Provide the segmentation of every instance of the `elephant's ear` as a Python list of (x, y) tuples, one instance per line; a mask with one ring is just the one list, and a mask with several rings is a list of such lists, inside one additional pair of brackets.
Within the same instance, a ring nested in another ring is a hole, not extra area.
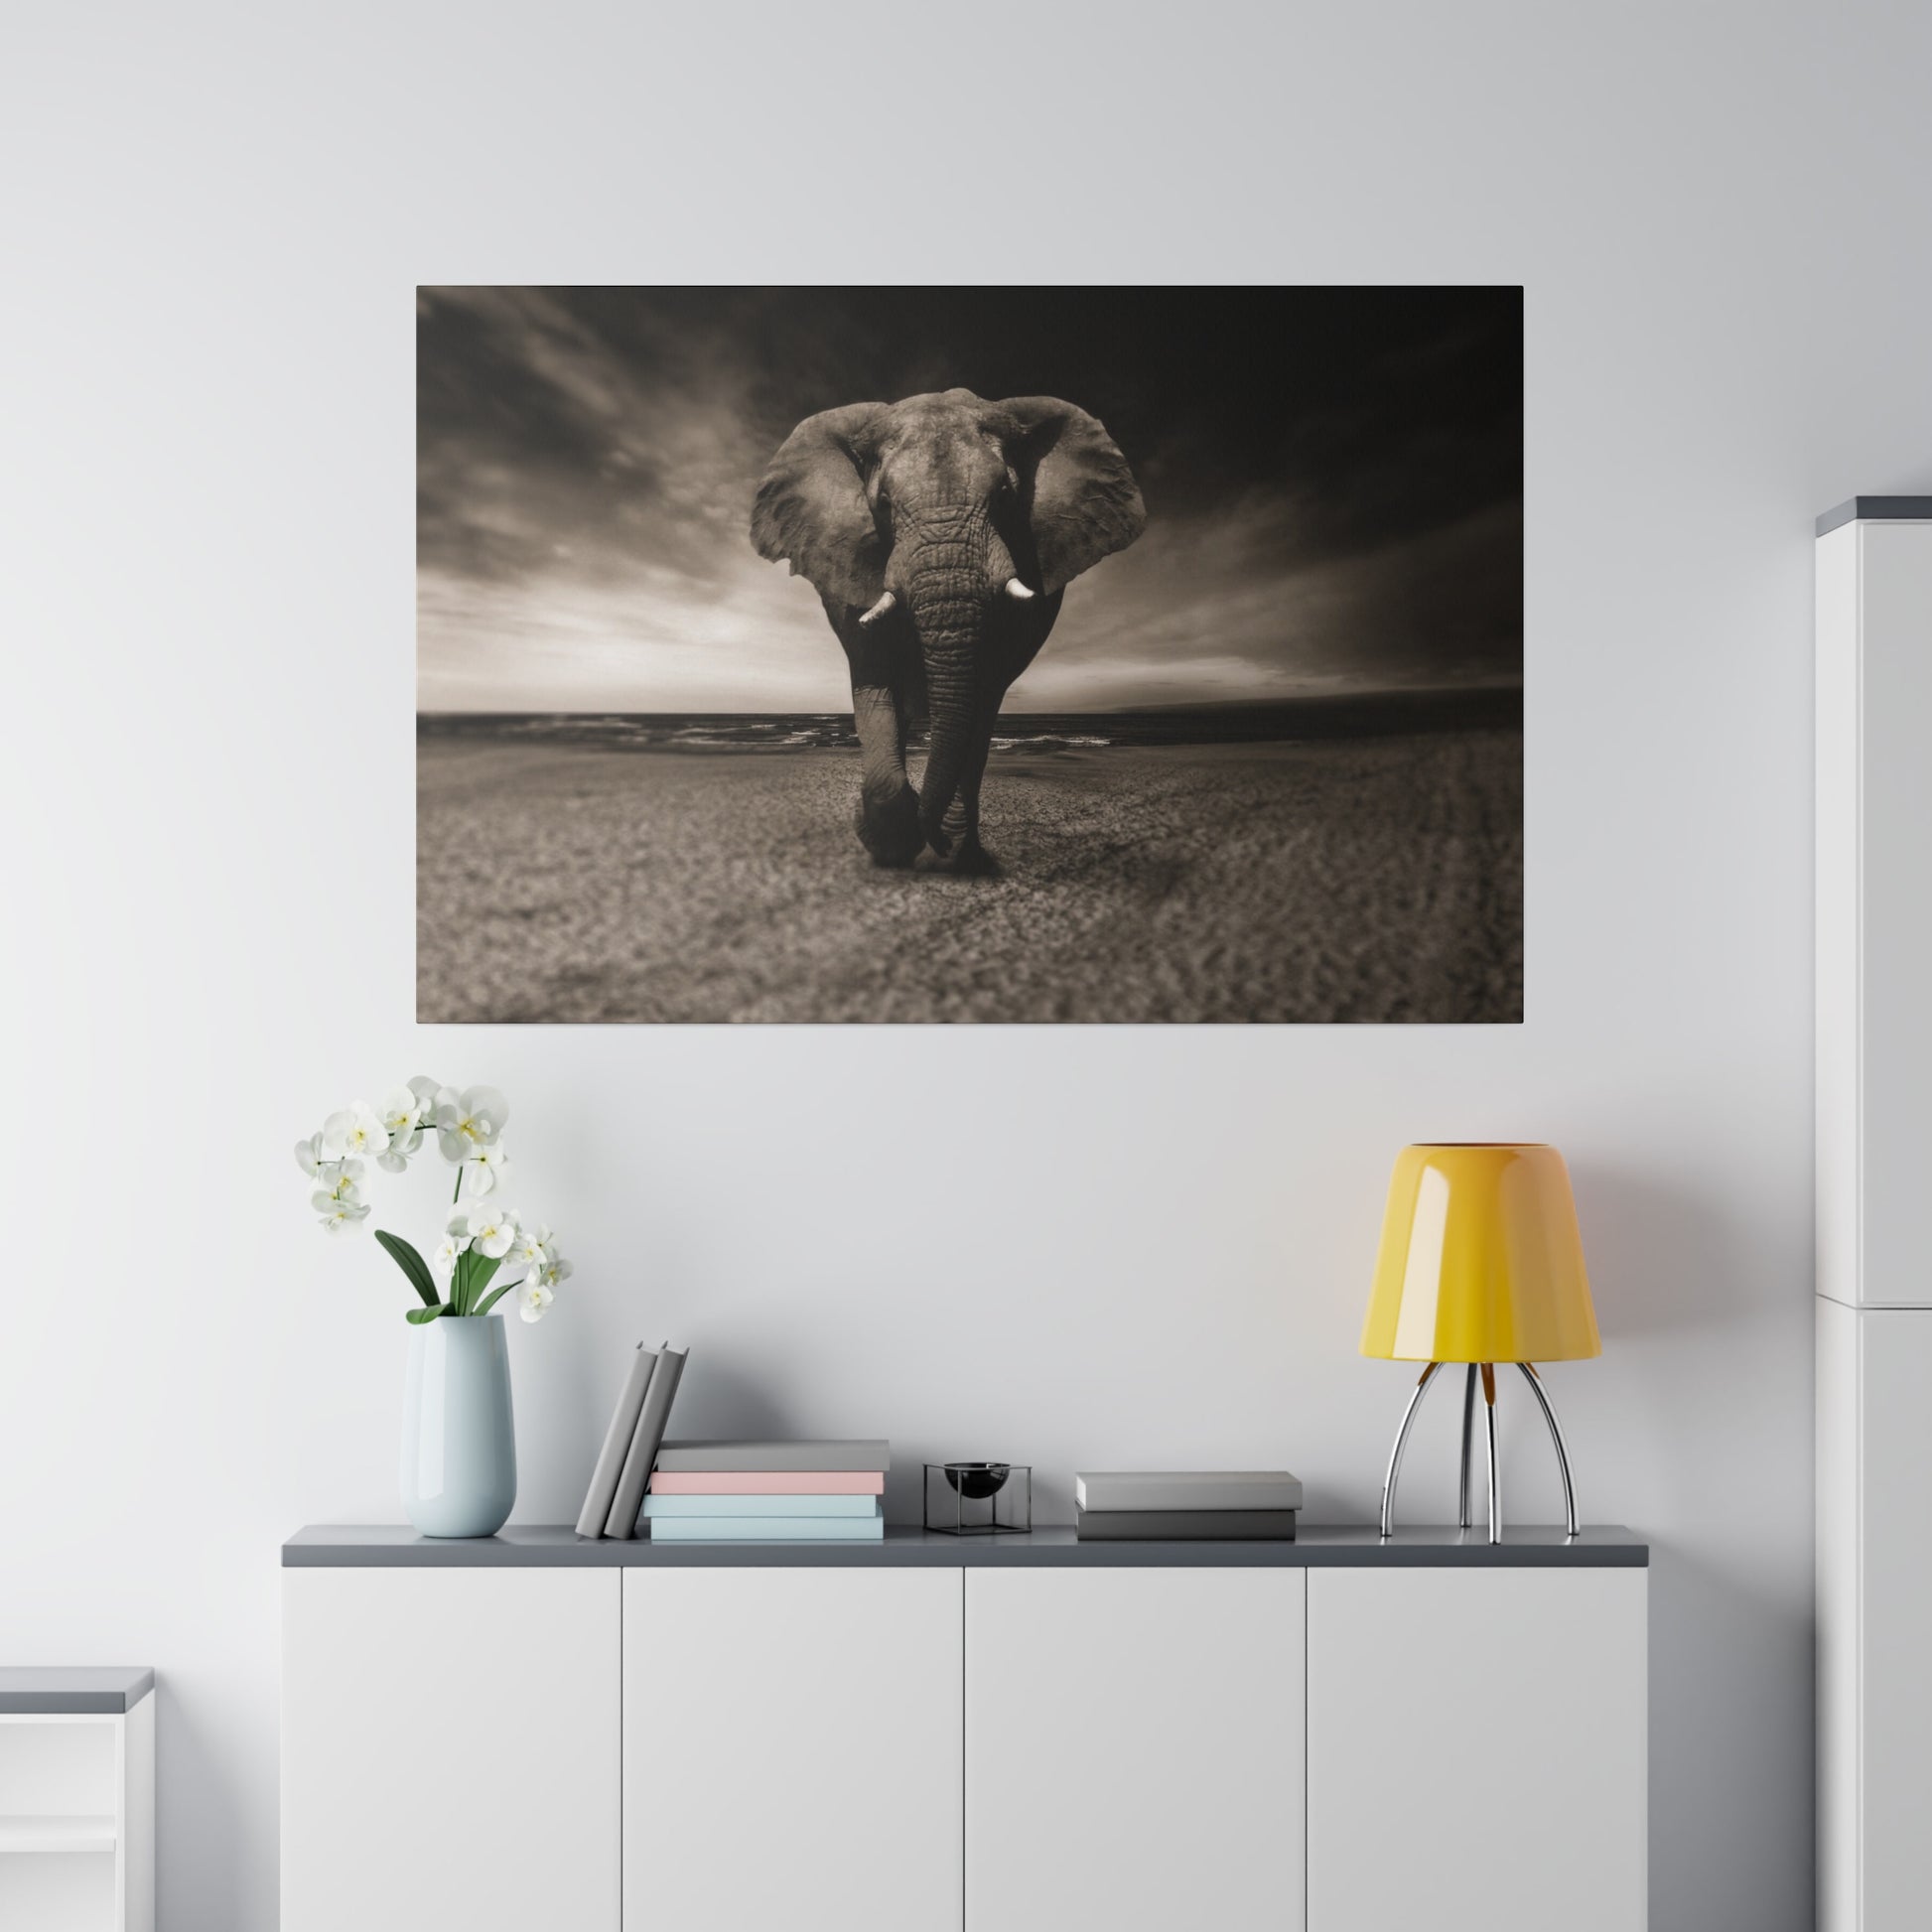
[(864, 402), (823, 412), (801, 422), (779, 448), (759, 484), (751, 521), (751, 538), (759, 555), (772, 562), (789, 558), (792, 575), (805, 577), (827, 600), (867, 608), (880, 597), (891, 541), (877, 528), (866, 484), (890, 406)]
[(1020, 424), (1023, 442), (1017, 454), (1032, 473), (1032, 521), (1044, 592), (1052, 594), (1106, 556), (1127, 547), (1142, 533), (1147, 519), (1144, 503), (1126, 459), (1098, 420), (1072, 405), (1049, 396), (1008, 399), (997, 407)]

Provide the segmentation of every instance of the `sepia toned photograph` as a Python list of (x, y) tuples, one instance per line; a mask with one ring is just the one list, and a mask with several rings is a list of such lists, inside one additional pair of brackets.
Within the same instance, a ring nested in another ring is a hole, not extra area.
[(449, 288), (418, 291), (418, 1018), (425, 1022), (1510, 1023), (1523, 1011), (1522, 294), (1520, 288)]

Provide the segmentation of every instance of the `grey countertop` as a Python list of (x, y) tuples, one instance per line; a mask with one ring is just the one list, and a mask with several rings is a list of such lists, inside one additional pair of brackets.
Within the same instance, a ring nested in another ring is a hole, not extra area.
[(0, 1715), (122, 1715), (153, 1691), (155, 1673), (148, 1667), (0, 1667)]
[(1027, 1534), (961, 1537), (890, 1525), (883, 1543), (798, 1543), (756, 1541), (654, 1544), (649, 1541), (583, 1540), (568, 1526), (510, 1526), (493, 1537), (469, 1540), (429, 1539), (404, 1526), (311, 1526), (300, 1531), (281, 1548), (284, 1568), (758, 1567), (889, 1568), (1183, 1567), (1585, 1568), (1648, 1566), (1649, 1547), (1619, 1526), (1587, 1527), (1573, 1541), (1557, 1526), (1510, 1526), (1501, 1545), (1490, 1545), (1482, 1529), (1404, 1527), (1385, 1545), (1373, 1526), (1304, 1526), (1295, 1541), (1215, 1542), (1079, 1542), (1071, 1527), (1043, 1527)]
[(1932, 496), (1863, 496), (1849, 499), (1816, 519), (1816, 534), (1821, 537), (1847, 523), (1858, 521), (1907, 521), (1932, 520)]

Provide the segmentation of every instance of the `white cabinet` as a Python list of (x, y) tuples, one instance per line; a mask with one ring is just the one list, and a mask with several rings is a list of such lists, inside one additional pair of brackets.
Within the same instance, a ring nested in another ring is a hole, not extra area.
[(1919, 1932), (1932, 1890), (1932, 1682), (1924, 1639), (1932, 1576), (1932, 1255), (1924, 1234), (1932, 1139), (1932, 499), (1863, 499), (1821, 521), (1816, 575), (1817, 1317), (1818, 1903), (1821, 1932)]
[(1646, 1571), (1639, 1569), (1311, 1570), (1308, 1582), (1308, 1932), (1388, 1932), (1422, 1926), (1456, 1932), (1641, 1932), (1646, 1923)]
[(618, 1931), (620, 1920), (621, 1574), (614, 1569), (340, 1569), (285, 1570), (284, 1626), (281, 1932), (424, 1932), (424, 1927), (462, 1927), (462, 1932)]
[(1932, 1670), (1927, 1663), (1927, 1628), (1932, 1602), (1932, 1309), (1852, 1311), (1821, 1297), (1818, 1306), (1819, 1479), (1817, 1492), (1819, 1571), (1820, 1917), (1828, 1932), (1907, 1932), (1926, 1925), (1932, 1889)]
[(966, 1574), (965, 1932), (1060, 1932), (1085, 1925), (1117, 1932), (1167, 1932), (1193, 1925), (1228, 1932), (1295, 1932), (1303, 1925), (1304, 1621), (1306, 1572), (1293, 1569), (973, 1569)]
[[(1850, 1306), (1932, 1306), (1932, 1265), (1922, 1205), (1932, 1169), (1932, 520), (1861, 519), (1831, 529), (1817, 544), (1816, 611), (1817, 1178), (1818, 1292)], [(1932, 519), (1932, 498), (1918, 512)]]
[(623, 1925), (633, 1932), (958, 1932), (961, 1866), (961, 1571), (937, 1568), (634, 1568), (624, 1573)]
[[(0, 1927), (46, 1932), (153, 1932), (155, 1924), (154, 1818), (154, 1698), (144, 1691), (121, 1711), (9, 1710), (0, 1705)], [(43, 1704), (56, 1700), (42, 1691), (25, 1701)], [(17, 1672), (13, 1678), (58, 1674)]]
[(1370, 1530), (1311, 1528), (1286, 1546), (1082, 1546), (1063, 1528), (979, 1544), (903, 1530), (869, 1548), (583, 1543), (566, 1528), (527, 1528), (466, 1546), (424, 1543), (406, 1531), (305, 1531), (284, 1574), (283, 1932), (1398, 1932), (1427, 1925), (1448, 1932), (1640, 1932), (1644, 1908), (1646, 1552), (1623, 1531), (1514, 1532), (1503, 1548), (1421, 1530), (1385, 1547)]

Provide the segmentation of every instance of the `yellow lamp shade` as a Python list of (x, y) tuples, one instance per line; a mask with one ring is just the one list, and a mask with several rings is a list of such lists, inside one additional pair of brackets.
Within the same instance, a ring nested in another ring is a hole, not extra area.
[(1408, 1147), (1399, 1157), (1393, 1173), (1361, 1352), (1372, 1357), (1439, 1362), (1543, 1362), (1599, 1355), (1600, 1346), (1567, 1168), (1556, 1149), (1542, 1145), (1441, 1144)]

